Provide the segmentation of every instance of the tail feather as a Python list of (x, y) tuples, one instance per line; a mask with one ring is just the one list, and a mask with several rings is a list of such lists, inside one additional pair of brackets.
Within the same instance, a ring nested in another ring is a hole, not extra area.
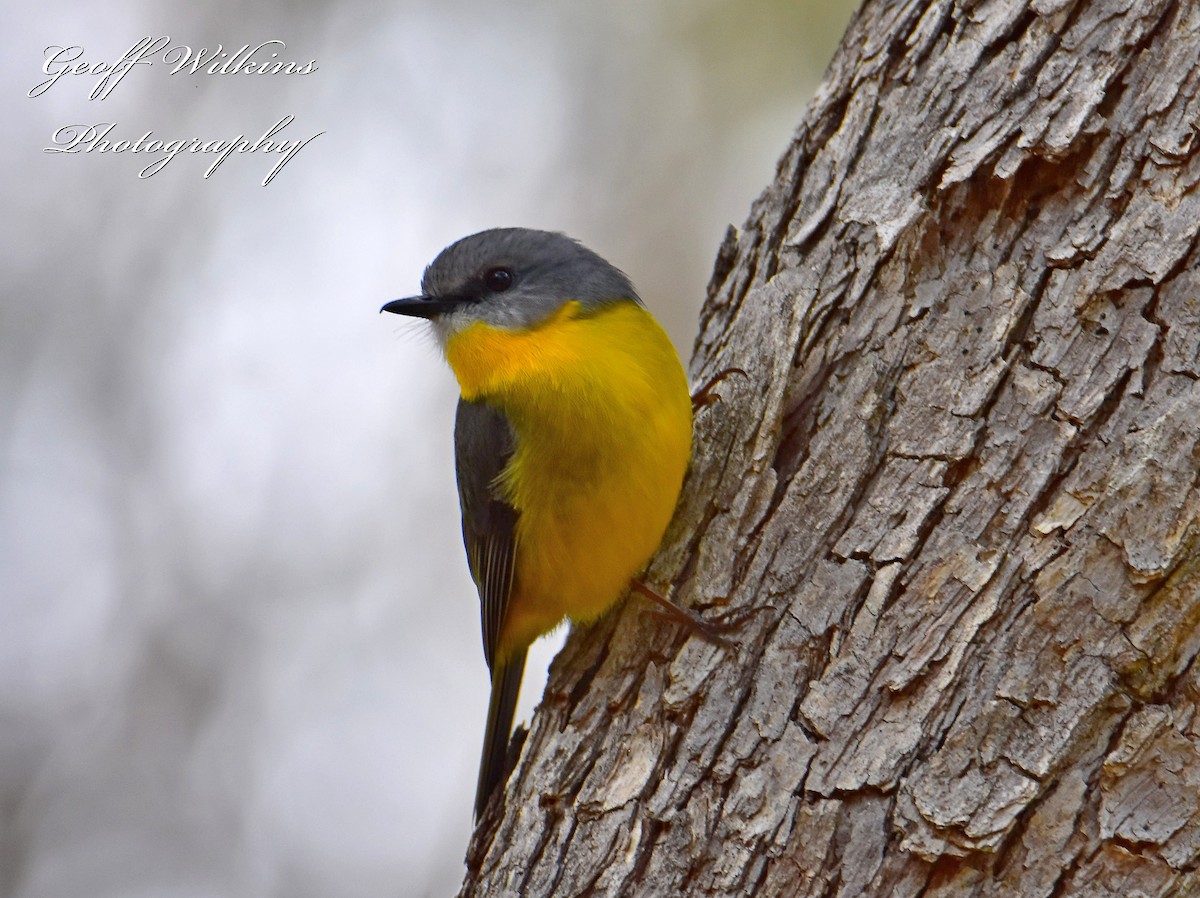
[(481, 818), (492, 794), (498, 787), (502, 787), (506, 777), (507, 755), (515, 709), (519, 694), (526, 656), (526, 650), (522, 649), (497, 662), (493, 670), (490, 700), (481, 758), (475, 803), (475, 817), (477, 821)]

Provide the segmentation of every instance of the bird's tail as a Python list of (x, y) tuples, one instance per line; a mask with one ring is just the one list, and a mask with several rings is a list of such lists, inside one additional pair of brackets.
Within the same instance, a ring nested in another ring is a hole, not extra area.
[(475, 803), (475, 817), (477, 821), (481, 818), (492, 794), (498, 786), (502, 786), (506, 776), (507, 756), (513, 719), (522, 679), (527, 650), (521, 649), (498, 661), (493, 671), (490, 700), (481, 758)]

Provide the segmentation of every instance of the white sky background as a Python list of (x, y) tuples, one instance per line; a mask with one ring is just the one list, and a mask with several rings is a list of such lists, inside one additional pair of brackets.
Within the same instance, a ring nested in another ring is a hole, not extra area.
[[(235, 898), (451, 895), (460, 881), (488, 691), (475, 596), (462, 552), (450, 441), (456, 386), (419, 323), (376, 314), (383, 302), (416, 291), (423, 268), (446, 243), (487, 226), (522, 225), (568, 231), (628, 272), (687, 358), (712, 261), (727, 222), (740, 223), (772, 172), (849, 15), (849, 3), (664, 0), (595, 4), (461, 2), (200, 4), (49, 2), (10, 12), (0, 38), (5, 123), (0, 312), (0, 895), (4, 898)], [(162, 60), (131, 72), (104, 101), (87, 99), (97, 75), (67, 76), (33, 100), (47, 45), (83, 45), (85, 62), (112, 62), (147, 34), (198, 48), (285, 40), (279, 59), (318, 63), (313, 75), (170, 75)], [(157, 156), (42, 153), (63, 124), (117, 122), (111, 138), (255, 138), (287, 113), (296, 117), (281, 138), (316, 137), (264, 188), (276, 156), (237, 154), (204, 181), (212, 157), (182, 154), (145, 181), (136, 174)], [(522, 705), (537, 702), (551, 648), (532, 656)]]

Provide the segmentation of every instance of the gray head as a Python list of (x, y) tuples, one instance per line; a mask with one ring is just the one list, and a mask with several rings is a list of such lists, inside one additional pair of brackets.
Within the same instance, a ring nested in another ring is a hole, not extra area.
[(482, 321), (494, 326), (515, 329), (535, 326), (572, 299), (590, 310), (621, 300), (640, 302), (629, 279), (601, 257), (562, 233), (516, 228), (491, 229), (464, 238), (444, 249), (424, 272), (421, 295), (387, 303), (381, 311), (427, 318), (433, 322), (436, 335), (443, 344), (450, 335), (473, 322)]

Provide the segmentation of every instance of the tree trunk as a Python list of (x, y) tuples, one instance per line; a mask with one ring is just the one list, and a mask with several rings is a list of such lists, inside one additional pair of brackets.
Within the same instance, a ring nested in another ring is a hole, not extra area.
[(674, 525), (646, 579), (707, 615), (746, 615), (731, 653), (652, 618), (638, 599), (596, 627), (571, 634), (508, 785), (503, 818), (483, 820), (470, 851), (463, 896), (1111, 896), (1200, 894), (1200, 491), (1200, 137), (1200, 5), (1192, 0), (868, 1), (851, 26), (810, 111), (742, 233), (731, 230), (717, 260), (692, 365), (697, 382), (730, 365), (750, 373), (720, 386), (726, 401), (698, 415), (695, 460)]

